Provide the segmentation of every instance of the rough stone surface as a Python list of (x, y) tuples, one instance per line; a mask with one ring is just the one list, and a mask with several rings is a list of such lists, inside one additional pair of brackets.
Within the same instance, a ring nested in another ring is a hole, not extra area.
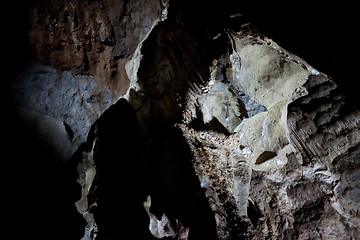
[[(139, 56), (139, 48), (154, 26), (160, 21), (166, 18), (166, 11), (167, 1), (75, 1), (62, 2), (52, 1), (35, 3), (28, 11), (29, 25), (27, 34), (34, 56), (34, 61), (25, 65), (17, 75), (16, 80), (11, 83), (14, 104), (24, 109), (21, 114), (26, 114), (28, 109), (38, 112), (37, 119), (41, 121), (46, 121), (48, 115), (56, 121), (64, 122), (64, 128), (69, 136), (59, 135), (60, 140), (47, 136), (50, 146), (61, 153), (58, 160), (65, 161), (86, 141), (87, 134), (94, 123), (108, 107), (125, 94), (129, 87), (129, 79), (125, 69), (126, 64)], [(46, 124), (38, 127), (41, 132), (46, 135)], [(67, 143), (70, 139), (72, 147)]]
[[(194, 167), (203, 187), (207, 189), (206, 194), (216, 217), (219, 239), (235, 239), (240, 238), (261, 239), (265, 238), (278, 239), (294, 239), (323, 238), (336, 239), (340, 232), (349, 239), (358, 237), (358, 187), (355, 175), (359, 165), (359, 111), (346, 106), (343, 95), (332, 80), (312, 68), (304, 61), (288, 53), (270, 40), (253, 37), (233, 36), (237, 57), (229, 57), (232, 63), (230, 84), (236, 89), (243, 92), (253, 101), (265, 106), (267, 111), (242, 120), (238, 117), (240, 123), (233, 134), (227, 137), (221, 134), (210, 131), (196, 131), (186, 126), (190, 123), (185, 117), (185, 125), (181, 125), (185, 137), (191, 146), (194, 154)], [(344, 165), (349, 166), (349, 158), (343, 158), (345, 152), (355, 158), (351, 160), (352, 170), (344, 174), (345, 167), (338, 167)], [(208, 103), (199, 101), (194, 104), (201, 108)], [(207, 92), (192, 97), (195, 101)], [(227, 114), (222, 114), (219, 121), (227, 118)], [(216, 101), (225, 108), (225, 102)], [(189, 108), (188, 114), (195, 113)], [(343, 187), (348, 188), (344, 195)], [(239, 64), (236, 59), (241, 59)]]
[(188, 238), (189, 229), (187, 227), (183, 227), (183, 225), (179, 221), (175, 219), (175, 221), (171, 222), (169, 218), (167, 217), (165, 213), (162, 215), (161, 220), (158, 220), (155, 215), (150, 212), (151, 202), (151, 196), (149, 195), (144, 203), (144, 207), (150, 219), (149, 230), (151, 231), (152, 235), (158, 238), (170, 237), (174, 239), (181, 240), (187, 240)]
[[(59, 160), (65, 161), (69, 159), (76, 150), (85, 140), (91, 126), (95, 121), (114, 101), (114, 93), (108, 88), (98, 89), (98, 84), (94, 77), (83, 75), (74, 75), (68, 71), (58, 71), (54, 68), (37, 63), (33, 63), (23, 71), (13, 83), (12, 87), (16, 93), (14, 100), (19, 107), (19, 111), (29, 118), (32, 111), (33, 121), (44, 123), (38, 125), (39, 131), (43, 133), (42, 138), (47, 138), (47, 142), (58, 152), (63, 154)], [(56, 137), (49, 135), (48, 126), (52, 122), (58, 122), (64, 133)]]
[[(241, 11), (229, 10), (234, 3), (222, 6), (214, 5), (207, 11), (184, 0), (85, 1), (73, 0), (61, 1), (33, 1), (29, 6), (26, 32), (34, 58), (19, 69), (10, 85), (12, 103), (18, 120), (12, 125), (27, 133), (21, 141), (25, 151), (17, 157), (36, 156), (39, 162), (23, 161), (25, 166), (35, 165), (20, 172), (33, 188), (25, 190), (26, 196), (40, 196), (29, 200), (28, 208), (32, 215), (39, 214), (45, 227), (43, 239), (66, 239), (99, 240), (118, 239), (125, 236), (135, 239), (360, 239), (360, 109), (335, 81), (258, 31), (247, 22)], [(26, 227), (27, 232), (38, 228)], [(13, 137), (11, 141), (15, 143), (19, 138)]]

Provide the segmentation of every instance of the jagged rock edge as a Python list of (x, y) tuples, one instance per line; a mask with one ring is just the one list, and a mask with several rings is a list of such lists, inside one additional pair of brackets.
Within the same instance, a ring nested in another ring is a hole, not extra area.
[(142, 55), (141, 51), (143, 44), (147, 39), (150, 35), (155, 27), (158, 23), (166, 20), (167, 18), (168, 8), (169, 4), (169, 0), (160, 0), (160, 4), (162, 5), (161, 17), (156, 19), (153, 23), (148, 32), (140, 42), (137, 47), (131, 59), (131, 60), (126, 63), (125, 68), (127, 75), (130, 80), (130, 82), (129, 87), (127, 91), (124, 95), (119, 97), (119, 98), (116, 102), (120, 99), (125, 98), (128, 102), (130, 99), (130, 92), (131, 90), (135, 90), (136, 92), (140, 90), (140, 87), (138, 83), (138, 75), (137, 77), (138, 70), (140, 66), (143, 55)]

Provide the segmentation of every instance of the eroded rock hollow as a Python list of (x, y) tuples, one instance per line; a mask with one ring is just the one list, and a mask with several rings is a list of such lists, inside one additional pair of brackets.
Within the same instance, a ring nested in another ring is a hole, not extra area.
[[(13, 152), (19, 145), (25, 151), (16, 153), (14, 159), (23, 166), (10, 165), (21, 174), (18, 185), (22, 192), (11, 192), (17, 206), (23, 205), (20, 195), (28, 196), (28, 208), (18, 207), (17, 217), (27, 215), (40, 219), (25, 225), (23, 235), (35, 234), (39, 239), (80, 239), (84, 240), (135, 239), (358, 239), (360, 232), (360, 117), (358, 98), (351, 88), (343, 87), (350, 83), (343, 71), (344, 65), (339, 66), (339, 71), (331, 70), (331, 61), (319, 64), (313, 57), (310, 63), (300, 57), (307, 57), (317, 46), (303, 52), (295, 50), (305, 48), (300, 40), (290, 43), (288, 36), (299, 37), (295, 33), (300, 25), (312, 23), (316, 26), (315, 18), (291, 23), (288, 35), (275, 26), (288, 17), (287, 10), (268, 5), (268, 11), (256, 11), (253, 4), (225, 0), (222, 4), (202, 1), (195, 5), (189, 1), (164, 0), (98, 1), (54, 1), (28, 2), (21, 26), (27, 37), (28, 56), (10, 79), (7, 96), (11, 101), (11, 117), (7, 124), (18, 129), (8, 138)], [(307, 8), (303, 6), (293, 13), (295, 19)], [(334, 47), (333, 56), (339, 57), (338, 48)], [(338, 80), (328, 77), (332, 72)], [(328, 17), (317, 12), (315, 16)]]

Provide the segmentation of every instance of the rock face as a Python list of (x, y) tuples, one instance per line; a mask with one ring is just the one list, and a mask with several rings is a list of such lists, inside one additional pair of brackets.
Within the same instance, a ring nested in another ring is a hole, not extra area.
[[(46, 206), (55, 212), (44, 216), (58, 218), (56, 224), (76, 216), (83, 221), (71, 223), (69, 229), (78, 229), (75, 235), (69, 230), (57, 236), (85, 240), (118, 239), (125, 234), (136, 239), (357, 239), (360, 234), (360, 112), (334, 80), (260, 33), (243, 20), (241, 12), (213, 8), (199, 17), (197, 9), (187, 9), (188, 1), (118, 1), (105, 0), (97, 1), (36, 2), (29, 9), (30, 22), (27, 31), (35, 59), (24, 66), (11, 83), (12, 99), (21, 123), (36, 136), (40, 150), (47, 149), (41, 160), (49, 159), (52, 167), (45, 167), (44, 173), (54, 171), (68, 182), (65, 186), (60, 179), (54, 186), (45, 183), (40, 191), (51, 191), (55, 204)], [(57, 204), (65, 210), (69, 204), (74, 208), (68, 215), (55, 214)], [(217, 12), (227, 20), (222, 23), (216, 23), (211, 14)], [(72, 185), (71, 193), (66, 191)]]
[[(29, 21), (28, 38), (31, 45), (35, 59), (24, 67), (11, 84), (15, 105), (20, 107), (21, 114), (36, 121), (46, 121), (50, 117), (50, 125), (59, 125), (63, 122), (62, 132), (57, 138), (61, 138), (60, 143), (49, 138), (47, 144), (57, 152), (61, 161), (67, 160), (86, 139), (91, 126), (101, 115), (110, 106), (126, 93), (129, 86), (129, 79), (124, 66), (137, 54), (138, 48), (151, 30), (158, 22), (165, 18), (166, 2), (152, 1), (70, 1), (64, 2), (52, 1), (48, 3), (36, 4), (29, 10)], [(45, 133), (47, 128), (44, 124), (39, 130)], [(35, 111), (30, 117), (28, 110)], [(141, 9), (146, 9), (144, 13)]]
[[(266, 238), (283, 239), (303, 239), (314, 238), (335, 239), (341, 236), (355, 238), (358, 231), (358, 218), (357, 181), (353, 175), (357, 170), (349, 172), (347, 177), (354, 180), (345, 184), (350, 192), (345, 195), (335, 193), (342, 188), (345, 169), (351, 164), (356, 168), (359, 157), (359, 131), (360, 113), (357, 109), (348, 112), (343, 95), (337, 88), (333, 81), (309, 66), (306, 62), (290, 54), (269, 39), (250, 36), (230, 35), (236, 45), (228, 57), (230, 66), (227, 70), (228, 88), (233, 88), (243, 93), (252, 101), (266, 107), (267, 111), (243, 119), (230, 111), (211, 116), (217, 119), (228, 131), (228, 135), (217, 132), (215, 128), (200, 131), (190, 127), (193, 120), (199, 117), (195, 114), (180, 126), (194, 154), (193, 165), (209, 200), (212, 209), (215, 213), (219, 239), (235, 239), (239, 238), (262, 239)], [(196, 107), (201, 109), (208, 108), (209, 103), (215, 109), (220, 104), (224, 110), (229, 108), (227, 99), (210, 103), (199, 100), (210, 93), (218, 81), (216, 77), (209, 82), (210, 90), (206, 89), (201, 94), (195, 94), (190, 98)], [(234, 129), (223, 123), (235, 119), (241, 123)], [(357, 152), (350, 155), (355, 159), (342, 158), (343, 154), (347, 155), (351, 152)], [(339, 195), (342, 201), (348, 201), (349, 205), (338, 204)], [(239, 113), (243, 108), (244, 104), (237, 107)], [(191, 115), (194, 111), (189, 108), (187, 114)], [(207, 122), (207, 118), (203, 117), (203, 125)], [(351, 194), (352, 200), (347, 199)], [(225, 90), (222, 95), (227, 96)], [(343, 163), (346, 167), (340, 167)]]

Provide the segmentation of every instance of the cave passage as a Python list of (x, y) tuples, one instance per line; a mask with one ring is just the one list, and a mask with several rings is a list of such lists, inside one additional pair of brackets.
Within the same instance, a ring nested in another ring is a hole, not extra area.
[(97, 207), (95, 213), (95, 219), (99, 229), (98, 239), (118, 239), (123, 233), (130, 234), (133, 239), (155, 239), (148, 229), (149, 219), (143, 207), (143, 203), (148, 195), (151, 195), (152, 201), (151, 211), (159, 220), (164, 212), (169, 216), (178, 220), (185, 226), (190, 228), (189, 239), (199, 239), (204, 236), (208, 239), (217, 239), (214, 217), (200, 184), (191, 165), (192, 154), (180, 130), (169, 126), (163, 126), (159, 128), (155, 128), (145, 135), (140, 131), (134, 110), (126, 100), (121, 99), (104, 113), (97, 121), (94, 129), (97, 139), (94, 158), (96, 164), (97, 174), (95, 182), (96, 187)]

